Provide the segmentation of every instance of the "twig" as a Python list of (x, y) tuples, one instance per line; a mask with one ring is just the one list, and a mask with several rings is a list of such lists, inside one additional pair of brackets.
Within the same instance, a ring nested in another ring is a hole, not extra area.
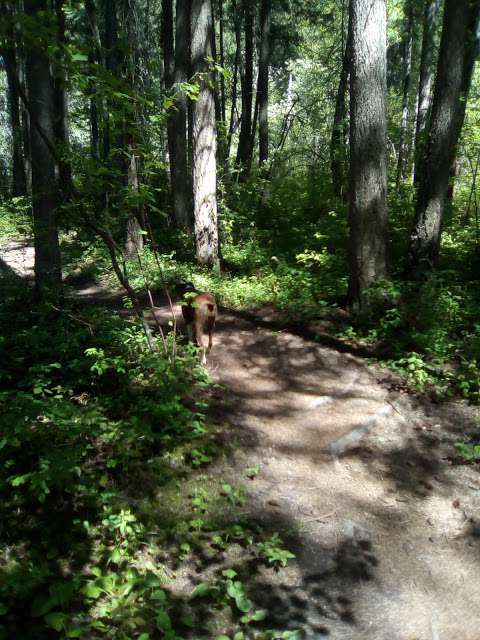
[(49, 306), (55, 310), (65, 314), (66, 315), (75, 321), (84, 325), (87, 326), (92, 336), (93, 335), (94, 335), (93, 327), (91, 324), (84, 320), (65, 310), (58, 307), (53, 304), (50, 303)]

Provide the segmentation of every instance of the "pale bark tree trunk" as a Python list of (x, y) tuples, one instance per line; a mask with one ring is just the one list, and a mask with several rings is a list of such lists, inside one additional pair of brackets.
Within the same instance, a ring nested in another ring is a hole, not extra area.
[(260, 15), (260, 24), (261, 34), (258, 78), (257, 91), (259, 130), (259, 162), (260, 166), (268, 160), (269, 145), (268, 118), (269, 73), (270, 51), (271, 6), (271, 0), (262, 0)]
[[(132, 257), (139, 254), (143, 248), (143, 235), (141, 226), (138, 219), (139, 216), (138, 207), (133, 206), (129, 214), (127, 221), (126, 240), (125, 249), (126, 255)], [(134, 147), (131, 143), (129, 146), (129, 160), (127, 174), (127, 183), (129, 188), (134, 194), (138, 192), (139, 186), (137, 160)]]
[(330, 164), (331, 168), (332, 182), (335, 194), (339, 197), (343, 194), (347, 180), (346, 177), (346, 161), (347, 159), (346, 146), (347, 141), (345, 136), (346, 110), (346, 93), (347, 93), (351, 62), (351, 44), (352, 38), (351, 21), (349, 18), (348, 25), (348, 33), (343, 56), (341, 73), (337, 92), (330, 147)]
[(387, 218), (386, 195), (387, 180), (386, 163), (386, 7), (385, 0), (351, 0), (350, 6), (352, 30), (352, 60), (350, 90), (350, 164), (351, 178), (350, 201), (350, 273), (348, 297), (351, 308), (360, 308), (363, 291), (375, 282), (386, 278), (386, 230)]
[(458, 140), (464, 120), (466, 104), (474, 65), (479, 48), (479, 27), (480, 3), (476, 0), (446, 0), (437, 72), (428, 133), (417, 198), (415, 221), (410, 239), (408, 270), (412, 275), (421, 275), (434, 267), (438, 259), (445, 202), (449, 183), (449, 176), (455, 155)]
[[(55, 161), (40, 133), (40, 130), (53, 147), (55, 143), (54, 112), (54, 85), (46, 50), (34, 42), (28, 42), (26, 52), (26, 78), (30, 105), (35, 117), (37, 126), (30, 126), (30, 139), (32, 159), (32, 188), (35, 259), (35, 279), (37, 291), (42, 297), (57, 298), (61, 288), (61, 272), (56, 209)], [(39, 12), (47, 11), (47, 0), (24, 0), (25, 11), (29, 16), (39, 19)]]
[(425, 129), (430, 108), (434, 74), (433, 61), (435, 53), (435, 35), (437, 27), (438, 17), (440, 5), (440, 0), (425, 0), (423, 23), (423, 30), (420, 65), (417, 109), (416, 120), (414, 150), (414, 183), (417, 184), (419, 179), (420, 164), (424, 148), (424, 141)]
[(211, 54), (211, 39), (212, 23), (211, 0), (191, 0), (191, 51), (193, 72), (200, 80), (200, 89), (198, 98), (193, 105), (193, 182), (194, 204), (194, 225), (197, 261), (201, 265), (219, 267), (219, 253), (216, 194), (216, 140), (214, 96), (208, 73), (208, 64), (206, 60)]
[(412, 54), (414, 34), (413, 0), (406, 0), (405, 5), (405, 14), (407, 22), (403, 45), (403, 76), (402, 99), (402, 117), (401, 121), (399, 146), (397, 162), (396, 181), (396, 189), (398, 190), (405, 176), (405, 169), (407, 158), (408, 135), (409, 112), (412, 63)]

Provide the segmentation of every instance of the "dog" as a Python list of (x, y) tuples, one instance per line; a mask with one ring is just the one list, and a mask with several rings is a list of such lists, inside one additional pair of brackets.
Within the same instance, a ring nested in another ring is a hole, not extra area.
[[(186, 327), (189, 341), (193, 342), (194, 338), (197, 345), (201, 350), (201, 362), (204, 366), (207, 363), (206, 354), (211, 352), (213, 341), (212, 336), (217, 315), (217, 305), (214, 297), (209, 292), (199, 292), (191, 282), (185, 282), (177, 285), (175, 289), (177, 295), (182, 298), (182, 313)], [(208, 333), (208, 349), (204, 343), (204, 332)]]

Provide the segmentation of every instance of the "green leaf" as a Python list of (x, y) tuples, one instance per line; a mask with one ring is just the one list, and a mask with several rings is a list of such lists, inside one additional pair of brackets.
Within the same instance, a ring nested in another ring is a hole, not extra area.
[(37, 595), (32, 602), (31, 611), (32, 616), (42, 616), (52, 609), (55, 603), (52, 598), (41, 595)]
[(235, 570), (231, 569), (227, 569), (223, 571), (222, 570), (222, 575), (228, 578), (234, 578), (237, 574), (237, 572)]
[(4, 615), (8, 612), (8, 608), (4, 603), (0, 603), (0, 615)]
[(254, 612), (251, 618), (251, 619), (255, 621), (259, 621), (263, 620), (267, 617), (268, 613), (268, 611), (263, 609), (259, 609)]
[(87, 598), (96, 599), (101, 595), (103, 591), (99, 586), (92, 582), (92, 583), (87, 584), (81, 589), (81, 593), (87, 597)]
[(207, 582), (200, 582), (194, 590), (191, 595), (191, 598), (200, 597), (204, 596), (210, 592), (210, 584)]
[(253, 604), (247, 597), (245, 594), (241, 594), (236, 598), (235, 599), (237, 607), (241, 612), (246, 613), (252, 608)]
[(171, 629), (171, 621), (169, 616), (167, 612), (163, 611), (161, 611), (157, 614), (156, 621), (157, 627), (163, 631), (167, 631)]
[(61, 631), (64, 627), (65, 620), (67, 616), (63, 613), (59, 612), (53, 612), (46, 615), (45, 618), (47, 625), (57, 631)]
[(138, 640), (150, 640), (150, 634), (146, 633), (142, 633), (139, 637)]
[(83, 636), (85, 632), (85, 630), (80, 628), (71, 628), (73, 629), (69, 629), (66, 633), (66, 637), (69, 638), (79, 638)]

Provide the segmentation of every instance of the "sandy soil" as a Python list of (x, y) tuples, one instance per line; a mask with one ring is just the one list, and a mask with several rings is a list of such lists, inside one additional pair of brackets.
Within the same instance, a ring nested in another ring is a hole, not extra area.
[[(425, 397), (396, 392), (393, 376), (371, 365), (347, 349), (340, 351), (292, 332), (269, 329), (269, 320), (250, 321), (232, 311), (220, 314), (208, 367), (213, 379), (222, 385), (213, 413), (222, 425), (232, 453), (220, 472), (246, 483), (250, 516), (284, 534), (297, 557), (283, 572), (264, 571), (252, 586), (258, 603), (266, 605), (274, 613), (270, 624), (303, 629), (308, 640), (330, 638), (334, 640), (480, 640), (480, 477), (477, 466), (456, 465), (454, 443), (478, 431), (478, 411), (462, 402), (434, 405)], [(24, 259), (26, 246), (19, 241), (0, 250), (3, 260), (20, 275), (31, 273), (31, 254)], [(259, 474), (252, 480), (244, 480), (246, 467), (258, 466)], [(84, 299), (100, 295), (96, 287), (78, 292)], [(168, 316), (168, 309), (163, 306), (156, 313), (163, 322)]]

